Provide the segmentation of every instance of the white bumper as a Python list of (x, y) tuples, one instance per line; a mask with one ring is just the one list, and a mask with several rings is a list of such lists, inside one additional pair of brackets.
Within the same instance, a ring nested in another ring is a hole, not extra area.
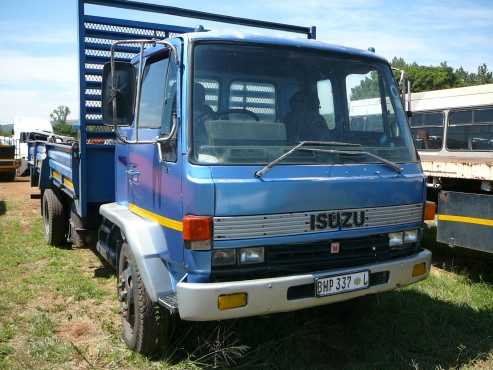
[[(192, 321), (203, 321), (220, 320), (268, 314), (272, 313), (292, 311), (351, 299), (360, 296), (392, 290), (425, 279), (429, 273), (431, 261), (431, 252), (424, 250), (417, 254), (409, 257), (353, 268), (335, 269), (326, 272), (332, 274), (347, 273), (368, 269), (372, 273), (389, 271), (388, 282), (368, 287), (368, 289), (350, 292), (324, 297), (313, 297), (288, 300), (287, 296), (288, 288), (301, 285), (314, 283), (314, 274), (309, 274), (242, 281), (211, 283), (191, 283), (181, 282), (177, 284), (177, 296), (178, 308), (181, 319)], [(222, 311), (218, 309), (218, 296), (224, 294), (238, 293), (243, 292), (248, 293), (248, 302), (246, 306)], [(426, 273), (417, 277), (412, 277), (412, 271), (415, 264), (426, 262)]]

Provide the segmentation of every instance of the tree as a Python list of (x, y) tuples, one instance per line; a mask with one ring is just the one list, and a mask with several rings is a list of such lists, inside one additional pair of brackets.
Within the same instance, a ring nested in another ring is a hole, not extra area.
[(50, 121), (52, 125), (54, 133), (61, 135), (70, 136), (74, 136), (74, 131), (72, 127), (67, 122), (68, 115), (70, 114), (70, 109), (66, 106), (61, 105), (54, 109), (50, 116)]
[(478, 66), (477, 73), (476, 81), (480, 84), (484, 84), (491, 83), (493, 82), (493, 72), (488, 71), (488, 67), (484, 62), (482, 65)]
[(52, 125), (62, 123), (66, 123), (68, 115), (70, 114), (70, 108), (66, 106), (61, 105), (54, 109), (53, 111), (50, 115)]
[(379, 87), (378, 74), (372, 70), (369, 77), (368, 76), (361, 80), (360, 85), (351, 88), (351, 97), (350, 95), (351, 100), (357, 100), (371, 98), (379, 97)]
[[(476, 73), (470, 73), (464, 70), (462, 66), (456, 69), (448, 65), (446, 61), (442, 62), (437, 66), (429, 66), (419, 65), (415, 62), (411, 63), (407, 63), (403, 58), (394, 57), (391, 63), (393, 67), (405, 70), (412, 84), (412, 91), (416, 92), (433, 90), (476, 85), (489, 83), (493, 83), (493, 72), (489, 71), (486, 64), (481, 64), (478, 68)], [(395, 78), (398, 78), (397, 73)]]
[(8, 137), (13, 136), (14, 132), (13, 127), (13, 125), (9, 124), (4, 124), (6, 125), (0, 124), (0, 136)]

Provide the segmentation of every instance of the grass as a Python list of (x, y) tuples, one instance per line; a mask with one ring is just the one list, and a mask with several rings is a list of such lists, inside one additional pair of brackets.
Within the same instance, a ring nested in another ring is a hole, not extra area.
[(493, 369), (493, 264), (485, 262), (483, 257), (465, 261), (463, 256), (450, 255), (449, 251), (437, 249), (437, 263), (441, 268), (435, 268), (429, 279), (414, 286), (377, 296), (367, 301), (355, 302), (355, 309), (348, 311), (348, 304), (318, 308), (297, 312), (218, 323), (182, 324), (171, 349), (157, 359), (146, 358), (129, 351), (121, 341), (114, 275), (105, 268), (98, 257), (89, 249), (61, 249), (50, 247), (44, 243), (40, 217), (31, 207), (38, 205), (27, 199), (12, 199), (4, 203), (5, 212), (0, 218), (0, 369), (194, 369), (212, 367), (222, 368), (267, 369)]

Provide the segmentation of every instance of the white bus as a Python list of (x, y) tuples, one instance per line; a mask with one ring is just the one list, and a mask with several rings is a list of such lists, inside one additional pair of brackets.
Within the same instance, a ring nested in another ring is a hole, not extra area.
[(409, 120), (415, 143), (421, 159), (424, 172), (428, 177), (428, 184), (431, 196), (438, 200), (437, 225), (437, 240), (453, 246), (459, 246), (493, 253), (493, 84), (482, 85), (417, 93), (413, 93), (411, 99), (412, 116)]

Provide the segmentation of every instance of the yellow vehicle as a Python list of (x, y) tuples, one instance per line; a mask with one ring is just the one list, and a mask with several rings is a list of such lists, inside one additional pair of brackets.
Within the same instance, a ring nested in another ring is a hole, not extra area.
[(21, 163), (20, 159), (15, 159), (16, 146), (9, 144), (0, 142), (0, 181), (15, 181), (16, 171), (19, 167)]

